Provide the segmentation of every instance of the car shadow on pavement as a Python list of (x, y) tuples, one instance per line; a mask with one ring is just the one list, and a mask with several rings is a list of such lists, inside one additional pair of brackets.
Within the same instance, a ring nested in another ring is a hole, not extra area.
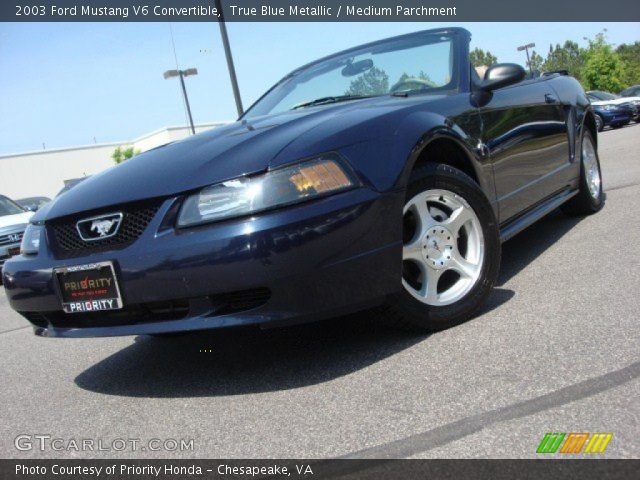
[[(240, 328), (194, 333), (172, 338), (136, 337), (134, 343), (89, 368), (76, 377), (75, 382), (80, 388), (105, 394), (138, 397), (154, 397), (159, 398), (236, 395), (293, 389), (329, 381), (365, 368), (427, 339), (428, 335), (399, 331), (386, 327), (375, 319), (375, 309), (359, 313), (310, 324), (263, 331), (256, 328)], [(555, 212), (504, 244), (500, 278), (487, 303), (479, 315), (485, 314), (509, 301), (515, 294), (512, 290), (500, 288), (580, 222), (581, 217), (571, 217)]]
[[(76, 377), (75, 382), (80, 388), (104, 394), (137, 397), (168, 398), (237, 395), (292, 389), (322, 383), (358, 371), (427, 339), (429, 335), (400, 331), (384, 325), (374, 319), (375, 309), (356, 314), (308, 324), (269, 330), (260, 330), (256, 328), (240, 328), (188, 334), (172, 338), (136, 337), (134, 343), (92, 366)], [(482, 313), (486, 313), (508, 301), (514, 295), (513, 291), (498, 288), (494, 290)]]
[(566, 215), (557, 209), (519, 234), (503, 244), (501, 270), (497, 285), (504, 286), (507, 282), (558, 241), (582, 221), (584, 217)]

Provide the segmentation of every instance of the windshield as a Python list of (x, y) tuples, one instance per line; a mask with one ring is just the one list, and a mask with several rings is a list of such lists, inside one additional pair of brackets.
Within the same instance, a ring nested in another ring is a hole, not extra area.
[(593, 91), (588, 93), (597, 100), (605, 101), (606, 100), (614, 100), (620, 97), (618, 96), (607, 92), (599, 91)]
[(0, 216), (12, 215), (17, 214), (24, 213), (24, 210), (12, 201), (5, 197), (0, 196)]
[(397, 94), (440, 92), (453, 88), (452, 73), (454, 60), (454, 42), (450, 36), (441, 34), (428, 34), (407, 37), (353, 50), (346, 54), (335, 56), (300, 69), (284, 79), (248, 110), (244, 118), (277, 113), (286, 111), (373, 96)]

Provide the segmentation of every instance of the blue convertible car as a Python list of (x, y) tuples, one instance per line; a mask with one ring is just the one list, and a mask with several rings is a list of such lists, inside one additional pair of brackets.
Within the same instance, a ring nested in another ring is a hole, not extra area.
[(155, 149), (87, 179), (39, 210), (32, 218), (22, 241), (21, 254), (5, 263), (4, 282), (10, 305), (33, 324), (36, 334), (61, 337), (158, 334), (242, 325), (274, 326), (317, 319), (375, 306), (377, 315), (401, 325), (430, 331), (445, 328), (472, 317), (489, 295), (499, 273), (502, 243), (560, 205), (570, 214), (596, 213), (603, 205), (595, 118), (588, 99), (576, 80), (560, 73), (524, 81), (524, 68), (513, 64), (492, 65), (481, 78), (469, 62), (469, 32), (453, 28), (424, 31), (363, 45), (323, 58), (293, 71), (271, 88), (237, 122)]
[(606, 92), (598, 91), (587, 91), (587, 97), (591, 102), (595, 118), (598, 131), (602, 131), (606, 125), (615, 128), (619, 128), (630, 123), (631, 120), (637, 120), (639, 117), (639, 112), (640, 102), (632, 98), (629, 99)]

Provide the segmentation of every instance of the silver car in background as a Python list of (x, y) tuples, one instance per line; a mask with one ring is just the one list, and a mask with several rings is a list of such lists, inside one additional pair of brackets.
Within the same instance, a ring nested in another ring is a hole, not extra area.
[(24, 231), (33, 213), (25, 210), (7, 197), (0, 195), (0, 278), (1, 280), (2, 267), (5, 261), (12, 256), (19, 254), (20, 250), (20, 245)]

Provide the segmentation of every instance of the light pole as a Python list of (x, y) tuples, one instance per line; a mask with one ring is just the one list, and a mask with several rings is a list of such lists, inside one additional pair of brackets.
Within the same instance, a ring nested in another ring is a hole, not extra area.
[(529, 48), (533, 48), (535, 47), (535, 43), (530, 43), (525, 45), (517, 47), (517, 51), (521, 51), (525, 50), (526, 51), (527, 59), (527, 63), (529, 67), (531, 75), (533, 75), (532, 67), (529, 55)]
[(216, 9), (219, 15), (218, 21), (227, 63), (234, 96), (238, 115), (240, 117), (243, 113), (243, 108), (238, 84), (232, 55), (230, 47), (224, 19), (223, 12), (220, 0), (215, 0)]
[(198, 73), (197, 68), (190, 68), (185, 70), (171, 70), (165, 71), (163, 75), (165, 79), (167, 79), (178, 76), (180, 80), (181, 85), (189, 119), (192, 134), (195, 134), (195, 130), (189, 102), (185, 85), (184, 81), (184, 77), (192, 75), (197, 75)]

